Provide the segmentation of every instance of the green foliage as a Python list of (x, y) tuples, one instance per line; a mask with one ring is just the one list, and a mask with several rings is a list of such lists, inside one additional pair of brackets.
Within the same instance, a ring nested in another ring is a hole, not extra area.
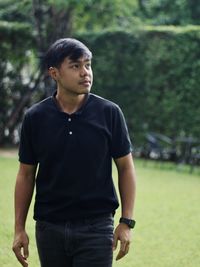
[[(171, 135), (176, 135), (183, 131), (187, 134), (199, 135), (198, 125), (199, 121), (199, 92), (198, 88), (199, 78), (199, 28), (194, 26), (176, 28), (172, 26), (164, 27), (142, 26), (142, 23), (183, 25), (187, 23), (194, 23), (199, 24), (199, 9), (198, 0), (153, 0), (149, 1), (139, 0), (102, 0), (98, 1), (92, 0), (79, 1), (75, 0), (24, 0), (20, 1), (12, 0), (0, 1), (0, 51), (1, 55), (0, 72), (0, 144), (6, 127), (12, 132), (21, 119), (21, 115), (26, 105), (30, 103), (30, 91), (34, 88), (42, 88), (43, 94), (49, 94), (50, 83), (41, 68), (40, 60), (49, 45), (57, 39), (63, 37), (79, 35), (81, 39), (89, 45), (94, 52), (94, 70), (95, 78), (94, 91), (119, 103), (125, 112), (130, 130), (137, 140), (141, 140), (141, 133), (145, 130), (156, 130)], [(40, 74), (34, 75), (38, 68)], [(22, 101), (26, 103), (19, 108)], [(173, 119), (176, 114), (177, 120)]]
[[(112, 1), (103, 0), (99, 1), (89, 0), (80, 1), (72, 0), (68, 1), (60, 0), (55, 1), (47, 0), (24, 0), (20, 1), (10, 0), (6, 1), (0, 0), (0, 37), (1, 41), (0, 52), (3, 56), (0, 65), (1, 101), (0, 126), (0, 143), (5, 142), (5, 131), (7, 131), (8, 137), (12, 140), (13, 132), (20, 120), (26, 105), (29, 105), (32, 92), (37, 89), (40, 82), (42, 87), (46, 87), (43, 94), (49, 95), (52, 90), (52, 85), (45, 74), (41, 63), (44, 53), (49, 45), (59, 38), (71, 36), (74, 31), (81, 31), (87, 29), (100, 29), (109, 27), (113, 27), (116, 22), (116, 16), (121, 25), (130, 20), (129, 11), (128, 7), (134, 6), (131, 1), (125, 0), (123, 7), (123, 12), (120, 11), (122, 0)], [(37, 62), (39, 71), (35, 74), (36, 69), (31, 62)], [(30, 81), (25, 83), (24, 80)], [(34, 56), (29, 57), (30, 54)], [(129, 18), (128, 21), (125, 17)]]
[[(19, 101), (22, 95), (26, 89), (26, 87), (23, 81), (24, 77), (23, 69), (26, 65), (26, 72), (27, 76), (29, 67), (27, 67), (29, 61), (29, 57), (28, 52), (31, 46), (33, 49), (34, 45), (30, 25), (17, 22), (0, 21), (0, 37), (1, 41), (0, 50), (1, 57), (0, 68), (0, 139), (4, 135), (5, 127), (7, 123), (12, 110), (16, 105)], [(19, 122), (20, 118), (16, 121)]]
[(138, 8), (137, 1), (123, 0), (108, 1), (106, 0), (96, 1), (85, 1), (89, 3), (86, 5), (82, 5), (81, 10), (80, 7), (76, 13), (76, 18), (74, 22), (74, 27), (78, 32), (86, 30), (93, 31), (99, 31), (106, 28), (106, 29), (120, 27), (126, 27), (130, 28), (133, 24), (137, 25), (141, 23), (140, 19), (135, 14)]
[(25, 44), (24, 43), (25, 38), (30, 46), (30, 42), (33, 46), (33, 38), (30, 25), (26, 23), (14, 22), (12, 22), (0, 20), (0, 38), (3, 43), (1, 43), (0, 49), (4, 46), (10, 46), (14, 47), (19, 50), (21, 50), (19, 48), (23, 49), (21, 48), (28, 46)]
[(175, 25), (200, 24), (200, 9), (199, 5), (198, 0), (152, 0), (150, 1), (138, 0), (140, 8), (140, 16), (143, 17), (148, 24), (163, 25)]
[(138, 9), (138, 5), (137, 0), (132, 1), (130, 0), (111, 0), (113, 1), (102, 0), (98, 1), (94, 0), (85, 0), (81, 1), (73, 0), (68, 1), (62, 0), (58, 0), (56, 1), (52, 0), (48, 0), (49, 4), (53, 6), (60, 10), (66, 9), (64, 10), (71, 9), (73, 14), (72, 23), (72, 27), (74, 31), (79, 32), (87, 30), (94, 31), (98, 31), (106, 28), (125, 27), (130, 27), (133, 22), (137, 24), (141, 23), (139, 18), (137, 17), (136, 13)]
[(93, 67), (95, 80), (94, 85), (94, 92), (95, 92), (118, 103), (122, 108), (125, 114), (132, 137), (138, 145), (142, 140), (144, 131), (156, 131), (173, 137), (181, 134), (199, 136), (200, 114), (200, 110), (199, 106), (200, 96), (199, 86), (200, 80), (200, 56), (199, 52), (200, 38), (200, 27), (182, 27), (144, 27), (131, 33), (122, 31), (112, 32), (107, 32), (99, 34), (81, 36), (82, 40), (87, 43), (94, 53)]
[[(147, 95), (149, 95), (146, 102), (149, 111), (146, 115), (150, 130), (156, 129), (168, 135), (175, 136), (183, 132), (187, 135), (192, 134), (199, 137), (199, 131), (198, 126), (200, 123), (199, 103), (200, 97), (199, 85), (200, 79), (199, 75), (200, 69), (199, 45), (200, 43), (200, 32), (193, 28), (193, 29), (180, 32), (174, 30), (166, 32), (150, 31), (145, 37), (144, 42), (148, 42), (148, 46), (145, 55), (145, 86)], [(149, 37), (151, 41), (148, 41)]]
[(11, 0), (3, 1), (5, 0), (0, 0), (0, 18), (1, 20), (12, 21), (22, 22), (29, 21), (30, 19), (31, 5), (31, 1), (29, 0), (23, 0), (19, 1)]
[(191, 12), (191, 17), (193, 25), (194, 24), (198, 24), (199, 26), (200, 22), (200, 8), (199, 1), (197, 0), (188, 0), (188, 6)]

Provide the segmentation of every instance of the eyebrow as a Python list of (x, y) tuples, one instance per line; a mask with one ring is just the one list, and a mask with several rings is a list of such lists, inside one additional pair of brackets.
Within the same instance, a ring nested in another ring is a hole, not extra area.
[(84, 59), (86, 60), (78, 60), (80, 59), (74, 60), (69, 60), (69, 64), (78, 63), (87, 62), (91, 62), (91, 59), (89, 58)]

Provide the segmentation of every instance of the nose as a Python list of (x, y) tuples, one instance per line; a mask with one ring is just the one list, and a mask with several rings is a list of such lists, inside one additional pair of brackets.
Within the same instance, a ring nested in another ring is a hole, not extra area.
[(89, 72), (89, 71), (84, 65), (81, 69), (80, 74), (82, 77), (87, 76)]

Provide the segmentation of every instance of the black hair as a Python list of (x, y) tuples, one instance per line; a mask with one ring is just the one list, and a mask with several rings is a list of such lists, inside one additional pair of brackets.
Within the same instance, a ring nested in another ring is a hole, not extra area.
[(92, 59), (92, 53), (89, 49), (88, 47), (78, 40), (77, 39), (69, 38), (62, 38), (64, 39), (59, 39), (49, 47), (48, 51), (47, 51), (44, 59), (45, 63), (45, 65), (48, 69), (51, 67), (55, 67), (59, 68), (62, 63), (66, 57), (68, 57), (72, 60), (77, 60), (81, 57), (83, 56), (89, 59), (89, 60)]

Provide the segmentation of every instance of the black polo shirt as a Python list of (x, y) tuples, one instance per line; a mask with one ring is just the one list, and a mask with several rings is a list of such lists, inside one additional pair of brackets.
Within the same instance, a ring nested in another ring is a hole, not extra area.
[(112, 179), (112, 158), (118, 158), (126, 155), (131, 152), (131, 144), (123, 114), (117, 105), (107, 100), (93, 94), (88, 94), (84, 105), (76, 112), (70, 115), (62, 112), (58, 106), (54, 96), (48, 98), (34, 105), (27, 111), (22, 125), (21, 138), (19, 152), (19, 161), (26, 164), (38, 165), (38, 170), (36, 180), (36, 194), (34, 212), (34, 219), (50, 221), (65, 221), (69, 219), (80, 218), (91, 216), (100, 215), (101, 213), (114, 212), (118, 206), (118, 202)]

